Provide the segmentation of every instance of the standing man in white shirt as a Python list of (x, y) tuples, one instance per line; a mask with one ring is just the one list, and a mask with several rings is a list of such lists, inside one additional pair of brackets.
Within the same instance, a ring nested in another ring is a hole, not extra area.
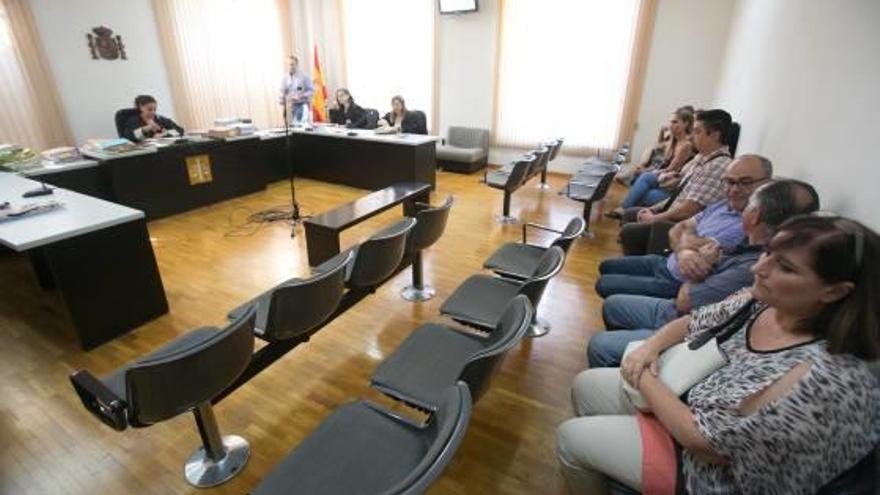
[(289, 57), (289, 71), (284, 76), (282, 81), (279, 100), (279, 104), (283, 105), (287, 111), (292, 123), (298, 123), (307, 122), (310, 116), (310, 103), (313, 92), (313, 86), (310, 77), (298, 69), (298, 58), (293, 55)]

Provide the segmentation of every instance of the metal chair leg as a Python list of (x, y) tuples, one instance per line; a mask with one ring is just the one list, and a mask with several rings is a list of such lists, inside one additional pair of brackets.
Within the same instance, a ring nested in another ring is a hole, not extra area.
[(241, 437), (233, 435), (221, 437), (215, 416), (210, 401), (206, 401), (200, 405), (193, 411), (203, 444), (190, 456), (185, 465), (184, 472), (187, 481), (194, 486), (201, 488), (212, 487), (224, 483), (239, 473), (249, 459), (250, 450), (248, 442)]
[(413, 261), (411, 266), (412, 274), (412, 284), (401, 290), (401, 297), (405, 300), (412, 302), (418, 302), (430, 300), (436, 292), (432, 287), (423, 285), (422, 258), (422, 252), (418, 251), (413, 254)]
[(501, 223), (508, 224), (514, 224), (518, 221), (516, 217), (510, 216), (510, 192), (505, 189), (503, 200), (503, 214), (500, 216), (496, 216), (496, 220)]
[(552, 329), (551, 324), (547, 321), (539, 317), (535, 316), (525, 336), (531, 338), (536, 338), (541, 337), (547, 334)]

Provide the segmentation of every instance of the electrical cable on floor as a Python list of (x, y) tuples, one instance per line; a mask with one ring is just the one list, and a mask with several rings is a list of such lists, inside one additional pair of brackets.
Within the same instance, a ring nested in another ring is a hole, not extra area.
[[(239, 210), (252, 211), (248, 208), (239, 207), (232, 210), (229, 215), (229, 224), (232, 228), (224, 234), (224, 237), (245, 237), (252, 236), (265, 225), (277, 222), (285, 222), (289, 224), (293, 218), (293, 208), (290, 204), (285, 204), (268, 208), (249, 214), (243, 222), (239, 223), (234, 222), (233, 215)], [(305, 214), (300, 218), (307, 218), (311, 215)]]

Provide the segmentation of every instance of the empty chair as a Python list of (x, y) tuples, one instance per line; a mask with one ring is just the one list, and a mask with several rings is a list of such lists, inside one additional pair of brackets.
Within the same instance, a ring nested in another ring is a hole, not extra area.
[(428, 134), (426, 116), (424, 112), (419, 110), (412, 110), (412, 115), (413, 123), (411, 129), (407, 131), (408, 133), (426, 135)]
[(548, 283), (562, 268), (565, 257), (564, 251), (559, 247), (551, 247), (541, 258), (534, 271), (528, 279), (521, 281), (478, 274), (470, 277), (463, 282), (443, 304), (440, 309), (440, 313), (460, 322), (489, 332), (496, 327), (509, 301), (520, 294), (526, 295), (535, 309), (533, 320), (528, 335), (532, 337), (542, 336), (550, 330), (550, 324), (537, 318), (537, 308)]
[[(483, 266), (501, 276), (519, 279), (526, 279), (533, 273), (541, 258), (550, 247), (557, 246), (567, 253), (574, 240), (583, 234), (586, 226), (585, 220), (579, 217), (573, 217), (563, 231), (558, 231), (542, 225), (531, 223), (524, 223), (522, 231), (522, 243), (512, 242), (506, 243), (494, 252), (486, 261)], [(547, 247), (527, 243), (527, 231), (529, 227), (561, 234)]]
[(605, 198), (619, 169), (612, 169), (604, 174), (598, 181), (593, 184), (580, 184), (570, 185), (568, 195), (569, 198), (584, 204), (582, 215), (586, 225), (586, 235), (593, 238), (593, 234), (589, 230), (589, 225), (592, 214), (592, 208), (594, 203), (601, 201)]
[(547, 167), (552, 150), (551, 145), (543, 145), (534, 152), (537, 157), (534, 164), (529, 171), (529, 175), (527, 180), (538, 175), (542, 176), (538, 187), (543, 188), (550, 187), (546, 185), (546, 173)]
[(402, 289), (401, 296), (407, 301), (425, 301), (431, 299), (436, 292), (432, 287), (424, 285), (422, 267), (422, 251), (435, 243), (443, 235), (448, 218), (449, 212), (454, 202), (454, 197), (450, 195), (442, 205), (435, 207), (428, 205), (417, 204), (416, 225), (410, 233), (407, 241), (406, 254), (412, 258), (411, 270), (412, 274), (412, 284)]
[(473, 128), (457, 126), (450, 126), (447, 132), (448, 136), (443, 143), (437, 146), (436, 155), (438, 166), (447, 171), (462, 173), (472, 173), (486, 167), (488, 162), (490, 133), (488, 129)]
[(527, 178), (530, 170), (538, 157), (533, 156), (527, 159), (522, 159), (514, 163), (510, 173), (506, 173), (497, 171), (487, 173), (485, 177), (486, 184), (490, 187), (504, 191), (503, 202), (503, 211), (501, 216), (495, 218), (502, 223), (517, 223), (517, 218), (510, 215), (510, 201), (513, 192), (523, 185)]
[(564, 138), (556, 138), (553, 142), (553, 146), (551, 150), (551, 154), (548, 160), (551, 162), (556, 159), (559, 153), (564, 142)]
[(466, 432), (471, 412), (471, 398), (466, 384), (458, 383), (445, 391), (438, 410), (424, 423), (417, 423), (365, 401), (348, 404), (335, 411), (285, 457), (250, 494), (255, 495), (287, 495), (306, 494), (337, 495), (370, 494), (407, 495), (421, 494), (441, 475), (456, 453)]
[(365, 108), (365, 120), (364, 129), (375, 129), (378, 127), (378, 123), (380, 116), (378, 110), (371, 108)]
[(199, 487), (208, 487), (220, 484), (237, 474), (247, 462), (250, 452), (248, 443), (238, 435), (221, 437), (210, 401), (235, 380), (244, 370), (249, 363), (254, 346), (255, 309), (251, 308), (222, 330), (212, 327), (199, 328), (179, 337), (157, 350), (125, 365), (100, 380), (85, 370), (76, 371), (69, 379), (86, 408), (101, 421), (121, 432), (128, 426), (145, 427), (170, 419), (184, 412), (193, 411), (203, 444), (185, 463), (185, 477), (192, 484)]
[(440, 404), (443, 392), (458, 381), (466, 382), (475, 404), (488, 388), (492, 376), (507, 351), (519, 343), (527, 331), (533, 318), (533, 310), (527, 296), (519, 295), (509, 302), (495, 330), (486, 337), (462, 332), (452, 327), (431, 323), (422, 325), (412, 332), (396, 350), (380, 364), (372, 378), (371, 385), (391, 397), (423, 410), (435, 412)]
[(255, 308), (256, 316), (254, 333), (259, 337), (269, 342), (276, 342), (305, 336), (313, 329), (325, 321), (337, 308), (344, 292), (346, 270), (355, 254), (351, 252), (347, 252), (332, 259), (325, 265), (325, 269), (306, 279), (295, 278), (282, 283), (234, 309), (228, 315), (228, 319), (236, 319), (251, 308)]
[[(416, 218), (405, 218), (383, 229), (350, 250), (353, 254), (353, 261), (346, 266), (345, 286), (350, 289), (363, 289), (372, 291), (380, 284), (396, 272), (400, 266), (406, 249), (407, 237), (416, 224)], [(324, 271), (325, 265), (332, 259), (315, 270)]]

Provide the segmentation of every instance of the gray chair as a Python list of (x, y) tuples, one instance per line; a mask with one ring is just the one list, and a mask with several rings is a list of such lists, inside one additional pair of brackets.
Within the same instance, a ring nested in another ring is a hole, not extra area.
[(550, 324), (537, 317), (537, 309), (547, 285), (552, 278), (561, 271), (565, 258), (565, 252), (559, 247), (551, 247), (541, 258), (535, 270), (528, 279), (521, 281), (478, 274), (467, 278), (441, 306), (440, 313), (464, 324), (486, 331), (491, 331), (496, 327), (504, 310), (511, 299), (521, 294), (526, 295), (535, 309), (533, 320), (528, 335), (532, 337), (541, 337), (550, 331)]
[(253, 307), (256, 311), (255, 334), (260, 338), (268, 342), (276, 342), (303, 337), (333, 314), (343, 296), (346, 270), (355, 255), (351, 252), (347, 252), (330, 260), (325, 269), (306, 279), (294, 278), (282, 283), (234, 309), (228, 314), (228, 318), (234, 320)]
[(513, 164), (512, 170), (508, 173), (501, 171), (488, 172), (485, 176), (485, 181), (488, 186), (492, 188), (504, 190), (502, 215), (495, 217), (500, 223), (517, 223), (517, 218), (510, 215), (510, 203), (512, 194), (524, 184), (528, 177), (529, 171), (537, 159), (537, 155), (531, 155), (527, 158), (521, 159)]
[(247, 462), (250, 451), (248, 443), (238, 435), (221, 437), (210, 401), (235, 380), (248, 366), (254, 347), (254, 335), (255, 309), (251, 308), (221, 330), (213, 327), (205, 327), (189, 332), (151, 353), (125, 365), (102, 379), (98, 379), (86, 370), (76, 371), (70, 378), (72, 385), (86, 408), (101, 421), (119, 431), (128, 427), (146, 427), (189, 411), (193, 411), (203, 444), (186, 462), (184, 473), (188, 482), (197, 487), (209, 487), (223, 483), (237, 474)]
[[(405, 218), (378, 232), (362, 243), (350, 250), (353, 254), (353, 261), (347, 265), (345, 277), (345, 286), (350, 289), (363, 289), (372, 291), (380, 284), (395, 273), (400, 266), (404, 256), (407, 243), (407, 237), (417, 222), (415, 218)], [(326, 263), (317, 270), (323, 271)]]
[(423, 204), (417, 204), (416, 224), (408, 238), (406, 250), (406, 255), (411, 257), (412, 284), (401, 290), (401, 297), (408, 301), (425, 301), (431, 299), (435, 294), (435, 290), (429, 286), (425, 286), (423, 280), (422, 251), (435, 243), (442, 235), (445, 230), (450, 210), (454, 202), (454, 196), (449, 196), (442, 205), (435, 207)]
[(367, 494), (402, 495), (421, 494), (441, 475), (456, 453), (466, 432), (471, 412), (471, 398), (466, 384), (458, 383), (444, 392), (440, 408), (424, 423), (415, 422), (365, 401), (345, 405), (331, 414), (275, 467), (251, 493), (255, 495), (295, 495), (299, 494), (344, 495)]
[(396, 399), (423, 410), (432, 412), (438, 409), (444, 390), (459, 381), (467, 383), (474, 403), (487, 391), (492, 376), (506, 353), (520, 342), (529, 328), (533, 315), (531, 304), (526, 296), (520, 294), (510, 301), (494, 331), (485, 337), (463, 332), (452, 327), (428, 323), (420, 326), (387, 358), (378, 367), (371, 380), (371, 386)]
[(529, 178), (530, 179), (535, 176), (540, 175), (540, 181), (537, 188), (544, 189), (548, 189), (550, 186), (546, 182), (546, 177), (548, 164), (553, 151), (554, 143), (548, 143), (539, 147), (535, 152), (539, 156), (535, 164), (530, 171)]
[(551, 162), (556, 159), (559, 153), (564, 142), (564, 138), (558, 138), (554, 140), (554, 143), (549, 160)]
[[(483, 267), (494, 272), (500, 276), (522, 280), (526, 279), (533, 273), (541, 258), (550, 247), (557, 246), (567, 253), (574, 240), (583, 234), (587, 224), (581, 217), (573, 217), (563, 231), (558, 231), (542, 225), (531, 223), (524, 223), (522, 230), (522, 243), (512, 242), (506, 243), (494, 252), (485, 262)], [(527, 243), (527, 231), (529, 227), (560, 234), (548, 247)]]
[(488, 162), (489, 146), (489, 130), (485, 129), (454, 126), (448, 128), (447, 137), (444, 144), (439, 144), (436, 150), (437, 166), (447, 171), (462, 173), (472, 173), (486, 167)]
[(593, 204), (603, 200), (607, 194), (620, 167), (610, 169), (594, 183), (569, 184), (567, 191), (567, 197), (576, 201), (584, 203), (582, 216), (586, 224), (586, 232), (583, 234), (593, 239), (594, 235), (589, 229), (589, 225), (592, 214)]

